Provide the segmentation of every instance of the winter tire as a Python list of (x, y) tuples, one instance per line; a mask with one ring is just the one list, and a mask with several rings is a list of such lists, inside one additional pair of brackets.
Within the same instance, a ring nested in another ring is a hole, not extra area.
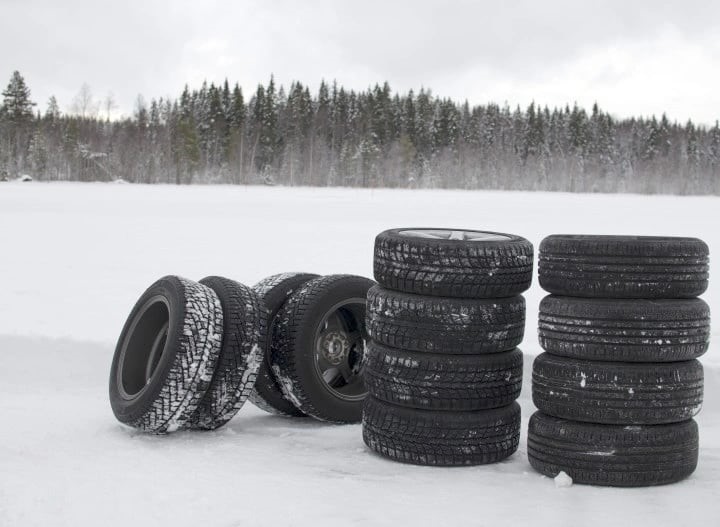
[(271, 344), (273, 336), (273, 324), (278, 313), (290, 295), (309, 281), (320, 276), (316, 274), (306, 273), (283, 273), (270, 276), (262, 280), (253, 286), (267, 310), (267, 339), (264, 347), (264, 357), (257, 375), (256, 383), (250, 397), (250, 401), (256, 406), (270, 413), (296, 417), (302, 417), (306, 416), (293, 403), (286, 399), (279, 384), (276, 380), (270, 364)]
[(474, 354), (493, 353), (511, 350), (522, 341), (525, 327), (525, 302), (522, 296), (492, 299), (462, 299), (415, 295), (398, 292), (375, 286), (368, 293), (367, 323), (369, 336), (375, 341), (392, 347), (414, 351), (457, 354)]
[(467, 411), (495, 408), (509, 405), (519, 396), (522, 384), (523, 358), (521, 351), (517, 349), (508, 352), (485, 355), (451, 355), (413, 352), (390, 348), (370, 341), (368, 345), (364, 379), (370, 395), (383, 401), (406, 407), (434, 410)]
[(679, 481), (689, 476), (696, 469), (698, 458), (698, 427), (694, 420), (673, 424), (649, 426), (626, 426), (589, 424), (560, 419), (537, 412), (530, 418), (527, 447), (529, 462), (534, 469), (547, 476), (554, 477), (562, 470), (577, 483), (608, 486), (631, 487), (667, 484)]
[(186, 426), (188, 428), (211, 430), (226, 424), (239, 410), (247, 399), (254, 385), (263, 356), (263, 346), (266, 339), (266, 313), (256, 293), (249, 287), (223, 277), (212, 276), (201, 279), (200, 283), (210, 288), (217, 294), (223, 309), (223, 332), (221, 352), (209, 388)]
[(694, 238), (622, 236), (553, 235), (544, 239), (540, 245), (539, 268), (539, 281), (542, 288), (551, 293), (564, 296), (618, 298), (691, 298), (701, 295), (708, 287), (708, 246), (701, 240)]
[(317, 419), (332, 422), (357, 422), (361, 420), (363, 400), (367, 395), (362, 376), (367, 335), (365, 327), (365, 309), (367, 292), (375, 283), (363, 277), (348, 275), (331, 275), (311, 280), (290, 296), (278, 314), (274, 322), (271, 355), (272, 368), (285, 396), (302, 412)]
[(433, 411), (405, 408), (367, 397), (363, 419), (363, 440), (370, 449), (381, 455), (397, 461), (419, 465), (454, 466), (487, 464), (501, 461), (515, 452), (518, 446), (520, 434), (520, 406), (515, 402), (508, 406), (496, 409), (468, 412)]
[(223, 331), (223, 310), (217, 294), (207, 286), (176, 276), (166, 276), (150, 286), (136, 303), (122, 330), (112, 362), (109, 387), (111, 407), (117, 419), (121, 422), (148, 432), (159, 433), (171, 432), (180, 428), (191, 418), (209, 387), (221, 347)]
[(532, 281), (533, 247), (528, 240), (515, 235), (491, 232), (429, 228), (390, 229), (379, 234), (375, 239), (374, 271), (375, 279), (385, 288), (414, 294), (435, 296), (465, 298), (494, 298), (515, 296), (528, 289)]
[(704, 354), (708, 350), (710, 334), (710, 309), (702, 299), (647, 300), (623, 299), (589, 299), (553, 296), (544, 297), (540, 305), (539, 324), (539, 340), (544, 350), (554, 354), (573, 358), (606, 361), (639, 362), (671, 362), (692, 360)]
[(544, 413), (556, 417), (586, 422), (626, 425), (645, 425), (678, 422), (690, 419), (700, 411), (703, 393), (703, 368), (698, 360), (670, 363), (631, 363), (588, 361), (553, 356), (544, 352), (535, 359), (532, 378), (532, 397), (536, 407)]

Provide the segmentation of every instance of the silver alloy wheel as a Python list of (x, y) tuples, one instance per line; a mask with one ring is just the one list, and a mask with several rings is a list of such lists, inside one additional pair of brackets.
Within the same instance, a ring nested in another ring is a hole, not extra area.
[(419, 238), (445, 240), (467, 241), (472, 242), (505, 241), (512, 239), (508, 236), (495, 233), (479, 231), (441, 229), (440, 229), (410, 229), (399, 231), (398, 235)]

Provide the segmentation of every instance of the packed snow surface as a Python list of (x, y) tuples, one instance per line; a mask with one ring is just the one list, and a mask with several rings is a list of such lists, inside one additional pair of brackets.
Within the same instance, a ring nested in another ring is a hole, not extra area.
[[(522, 396), (523, 432), (519, 451), (505, 462), (488, 466), (449, 469), (401, 465), (376, 456), (363, 445), (360, 425), (340, 426), (272, 416), (247, 404), (227, 426), (214, 432), (180, 432), (163, 437), (149, 436), (124, 427), (113, 418), (108, 401), (107, 380), (115, 341), (131, 307), (146, 287), (162, 275), (177, 274), (195, 279), (218, 273), (251, 285), (266, 275), (287, 271), (372, 275), (373, 236), (382, 230), (398, 226), (483, 229), (524, 235), (536, 245), (550, 233), (587, 233), (698, 236), (709, 243), (712, 257), (720, 252), (720, 198), (536, 193), (232, 187), (186, 187), (90, 184), (0, 183), (0, 430), (0, 526), (163, 525), (252, 526), (273, 525), (575, 525), (580, 517), (583, 525), (688, 525), (717, 520), (720, 482), (720, 325), (713, 329), (714, 344), (704, 358), (706, 382), (705, 401), (699, 418), (701, 447), (698, 470), (680, 484), (652, 488), (620, 489), (575, 485), (559, 493), (553, 481), (534, 472), (526, 458), (527, 420), (533, 411), (529, 386), (532, 357), (540, 352), (536, 336), (537, 304), (544, 294), (535, 283), (527, 294), (528, 322), (525, 343), (525, 383)], [(704, 298), (714, 309), (720, 297), (720, 256), (711, 259), (711, 286)]]

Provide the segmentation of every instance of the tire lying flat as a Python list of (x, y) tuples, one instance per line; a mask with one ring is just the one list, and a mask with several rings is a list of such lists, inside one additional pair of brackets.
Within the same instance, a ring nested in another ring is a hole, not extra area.
[(334, 422), (360, 422), (362, 414), (362, 403), (367, 394), (361, 375), (364, 359), (364, 343), (367, 339), (365, 305), (368, 290), (374, 285), (373, 281), (363, 277), (348, 275), (330, 275), (311, 280), (294, 292), (282, 307), (274, 322), (271, 349), (272, 370), (284, 394), (301, 412), (320, 420)]
[(195, 412), (209, 386), (221, 349), (223, 330), (223, 310), (217, 294), (207, 286), (176, 276), (165, 276), (149, 287), (135, 305), (121, 333), (112, 362), (109, 386), (111, 408), (120, 422), (148, 432), (163, 433), (175, 431), (185, 425)]
[(391, 347), (413, 351), (459, 354), (474, 354), (502, 352), (514, 349), (523, 339), (525, 323), (525, 299), (521, 296), (493, 299), (465, 299), (425, 296), (403, 293), (375, 286), (368, 292), (367, 323), (369, 336), (377, 342)]
[(254, 388), (250, 396), (250, 401), (256, 406), (270, 413), (296, 417), (306, 416), (290, 401), (283, 395), (282, 389), (275, 378), (270, 362), (271, 346), (273, 335), (273, 327), (276, 316), (292, 293), (312, 279), (318, 278), (319, 275), (308, 273), (282, 273), (265, 278), (253, 286), (254, 289), (267, 309), (267, 339), (263, 348), (264, 353)]
[(477, 465), (498, 462), (513, 454), (517, 450), (520, 434), (520, 406), (515, 402), (508, 406), (496, 409), (470, 412), (433, 411), (404, 408), (369, 397), (365, 400), (365, 409), (363, 417), (363, 439), (367, 446), (378, 454), (396, 461), (420, 465), (449, 466)]
[(263, 358), (263, 349), (266, 339), (266, 320), (267, 314), (256, 293), (249, 287), (223, 277), (211, 276), (200, 280), (201, 284), (207, 286), (217, 294), (223, 309), (223, 334), (221, 352), (209, 387), (193, 415), (186, 424), (186, 428), (212, 430), (226, 424), (243, 406), (254, 386), (257, 373)]
[(556, 355), (589, 360), (635, 362), (670, 362), (692, 360), (704, 354), (708, 350), (710, 334), (710, 309), (702, 299), (650, 300), (589, 299), (565, 297), (551, 295), (544, 298), (540, 304), (539, 325), (540, 343), (544, 350)]
[(698, 360), (669, 363), (632, 363), (591, 361), (557, 357), (544, 353), (536, 358), (533, 365), (532, 392), (534, 405), (544, 413), (556, 417), (586, 422), (609, 424), (644, 425), (670, 423), (688, 420), (699, 412), (703, 395), (703, 368)]
[(478, 231), (451, 231), (429, 228), (388, 229), (375, 238), (374, 275), (379, 284), (386, 288), (411, 294), (463, 298), (494, 298), (515, 296), (528, 289), (532, 281), (533, 253), (532, 243), (516, 235)]
[(377, 399), (400, 406), (432, 410), (469, 411), (496, 408), (509, 405), (519, 397), (522, 385), (523, 357), (519, 350), (487, 355), (453, 355), (413, 352), (390, 348), (370, 341), (367, 350), (367, 359), (364, 375), (365, 383), (370, 394)]
[(577, 483), (624, 487), (658, 485), (680, 481), (690, 475), (696, 468), (698, 459), (698, 427), (694, 420), (674, 424), (647, 426), (617, 426), (582, 423), (556, 418), (537, 412), (530, 419), (528, 435), (528, 456), (530, 464), (539, 472), (553, 478), (562, 470)]
[(708, 246), (701, 240), (693, 238), (617, 236), (553, 235), (544, 239), (540, 245), (539, 268), (539, 281), (542, 288), (551, 293), (564, 296), (606, 298), (691, 298), (701, 295), (708, 287)]

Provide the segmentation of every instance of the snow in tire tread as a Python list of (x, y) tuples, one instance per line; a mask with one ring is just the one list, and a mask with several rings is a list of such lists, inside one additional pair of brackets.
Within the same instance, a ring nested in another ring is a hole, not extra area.
[(505, 242), (456, 242), (444, 240), (430, 240), (423, 238), (406, 237), (398, 234), (403, 228), (381, 232), (376, 238), (374, 253), (374, 274), (376, 281), (386, 288), (413, 294), (462, 298), (494, 298), (515, 296), (528, 289), (532, 281), (533, 258), (533, 248), (530, 242), (521, 237), (508, 235), (511, 239)]
[(368, 292), (367, 323), (369, 336), (377, 342), (395, 348), (416, 351), (458, 354), (474, 354), (502, 352), (515, 348), (523, 339), (525, 324), (525, 302), (522, 296), (492, 299), (462, 299), (415, 295), (389, 290), (376, 285)]
[(262, 358), (262, 345), (266, 337), (266, 313), (256, 293), (246, 286), (226, 278), (213, 276), (202, 279), (200, 283), (212, 289), (219, 297), (223, 306), (224, 327), (221, 353), (210, 386), (193, 416), (187, 423), (188, 428), (212, 430), (226, 424), (242, 407), (253, 388)]
[(172, 432), (179, 429), (191, 418), (210, 385), (214, 368), (220, 353), (222, 338), (223, 314), (219, 298), (213, 290), (199, 283), (180, 277), (167, 277), (163, 279), (180, 284), (185, 302), (183, 313), (182, 329), (178, 340), (167, 344), (174, 346), (177, 351), (172, 366), (158, 395), (144, 413), (133, 422), (126, 423), (139, 429), (154, 433), (163, 433)]
[[(304, 413), (297, 409), (291, 401), (285, 399), (282, 389), (275, 377), (268, 359), (273, 338), (272, 329), (276, 314), (268, 311), (266, 320), (267, 332), (267, 340), (263, 348), (264, 357), (257, 375), (256, 383), (249, 397), (250, 402), (260, 409), (272, 414), (293, 417), (305, 417)], [(252, 287), (264, 304), (268, 298), (276, 289), (280, 288), (285, 298), (289, 297), (294, 291), (308, 281), (319, 276), (315, 274), (298, 272), (290, 272), (268, 276), (257, 283)], [(268, 392), (265, 396), (264, 391)]]
[(400, 406), (433, 410), (468, 411), (496, 408), (509, 405), (519, 396), (522, 387), (523, 361), (522, 351), (516, 350), (488, 355), (454, 355), (422, 353), (395, 349), (369, 342), (367, 352), (367, 360), (364, 373), (365, 384), (370, 394), (377, 399)]

